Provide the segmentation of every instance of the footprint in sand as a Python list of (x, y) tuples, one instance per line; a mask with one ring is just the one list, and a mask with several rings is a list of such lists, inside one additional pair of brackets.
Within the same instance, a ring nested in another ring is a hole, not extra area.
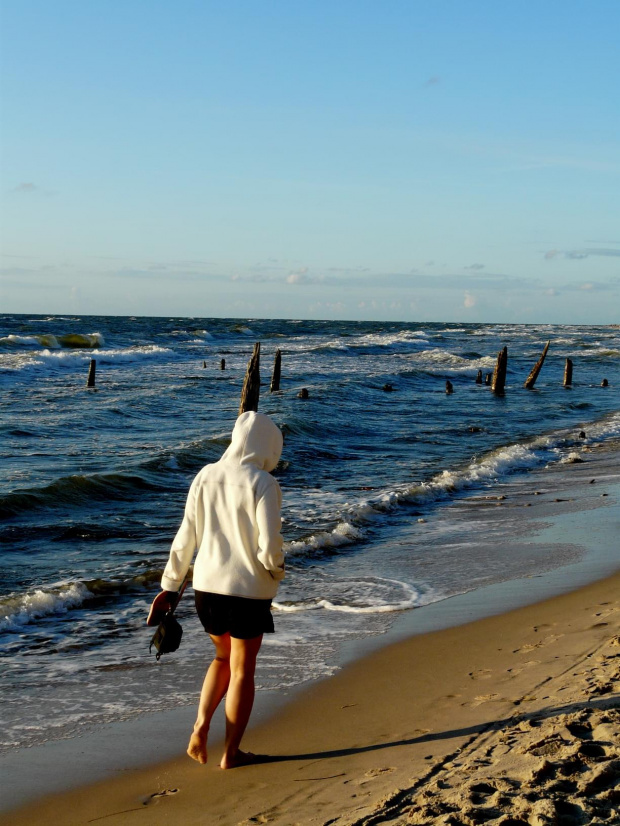
[(396, 769), (393, 767), (376, 767), (378, 768), (373, 768), (366, 771), (363, 777), (357, 781), (357, 785), (364, 786), (368, 783), (376, 778), (393, 772)]
[(514, 650), (513, 653), (523, 653), (547, 646), (554, 643), (561, 638), (563, 634), (557, 635), (551, 635), (538, 641), (537, 643), (527, 644), (519, 648)]
[(143, 802), (145, 806), (158, 801), (160, 798), (170, 796), (178, 793), (179, 789), (175, 788), (173, 789), (165, 789), (154, 793), (148, 796)]
[(382, 767), (380, 768), (374, 768), (367, 771), (364, 776), (369, 778), (373, 778), (381, 775), (395, 771), (395, 767)]
[(489, 694), (487, 695), (479, 695), (475, 697), (473, 701), (460, 704), (464, 707), (471, 707), (473, 708), (485, 703), (488, 702), (501, 699), (499, 694)]
[(480, 669), (472, 672), (469, 672), (468, 676), (475, 680), (478, 679), (489, 679), (492, 675), (492, 671), (489, 669)]
[(526, 668), (532, 667), (540, 664), (540, 661), (534, 660), (530, 660), (522, 663), (518, 666), (507, 669), (506, 673), (510, 674), (512, 678), (519, 674)]

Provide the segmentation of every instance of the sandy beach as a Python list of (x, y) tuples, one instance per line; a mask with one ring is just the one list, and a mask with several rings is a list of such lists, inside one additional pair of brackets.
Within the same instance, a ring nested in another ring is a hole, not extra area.
[(201, 767), (185, 757), (46, 799), (3, 817), (2, 823), (109, 824), (250, 824), (368, 826), (381, 823), (522, 824), (618, 822), (620, 766), (620, 636), (620, 573), (573, 592), (498, 616), (400, 641), (348, 666), (332, 678), (310, 688), (272, 720), (248, 731), (245, 745), (256, 753), (272, 755), (264, 763), (227, 772), (218, 769), (219, 746), (212, 746), (209, 766)]
[[(586, 463), (573, 464), (550, 486), (533, 487), (527, 495), (507, 484), (490, 497), (473, 496), (455, 504), (465, 521), (499, 517), (504, 528), (504, 553), (511, 554), (533, 542), (542, 548), (566, 547), (568, 565), (540, 576), (497, 583), (402, 615), (389, 635), (355, 643), (342, 652), (342, 668), (336, 675), (282, 698), (279, 707), (260, 698), (243, 747), (267, 757), (259, 764), (225, 772), (218, 767), (222, 746), (215, 731), (206, 768), (178, 754), (194, 710), (160, 721), (156, 714), (75, 740), (18, 752), (12, 766), (4, 762), (5, 782), (16, 787), (31, 777), (28, 804), (0, 816), (1, 824), (155, 824), (182, 823), (233, 826), (267, 823), (277, 826), (368, 826), (378, 824), (522, 825), (618, 823), (620, 815), (620, 579), (616, 544), (619, 516), (616, 454), (592, 454)], [(104, 780), (86, 783), (89, 765), (106, 764), (115, 765)], [(150, 765), (138, 769), (128, 759), (141, 751)], [(506, 533), (520, 512), (524, 530)]]

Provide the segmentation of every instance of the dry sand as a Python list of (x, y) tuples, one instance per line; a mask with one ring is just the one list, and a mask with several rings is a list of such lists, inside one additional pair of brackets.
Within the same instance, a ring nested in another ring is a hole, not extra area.
[(269, 762), (225, 772), (216, 767), (222, 750), (214, 745), (208, 766), (199, 766), (186, 757), (43, 800), (3, 817), (1, 823), (22, 824), (176, 824), (362, 826), (374, 824), (620, 824), (620, 639), (620, 573), (577, 591), (501, 615), (398, 642), (351, 665), (332, 678), (308, 689), (269, 722), (246, 733), (245, 748), (272, 756)]

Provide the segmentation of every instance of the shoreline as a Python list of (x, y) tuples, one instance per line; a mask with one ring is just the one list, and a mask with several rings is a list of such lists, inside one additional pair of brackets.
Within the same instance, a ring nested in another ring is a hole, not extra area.
[[(333, 677), (285, 693), (283, 710), (282, 693), (267, 698), (268, 692), (260, 693), (252, 724), (246, 736), (247, 747), (255, 751), (254, 737), (269, 744), (268, 751), (278, 753), (281, 741), (275, 733), (292, 726), (304, 740), (305, 732), (299, 732), (299, 721), (295, 722), (295, 712), (306, 699), (325, 692), (328, 697), (342, 680), (350, 684), (352, 671), (363, 675), (367, 663), (372, 670), (374, 661), (398, 646), (424, 645), (429, 663), (437, 660), (436, 652), (428, 650), (429, 641), (442, 634), (462, 633), (467, 641), (467, 630), (479, 623), (499, 623), (520, 611), (535, 611), (563, 596), (553, 596), (567, 592), (566, 599), (615, 579), (601, 579), (619, 567), (609, 540), (618, 521), (618, 486), (611, 477), (604, 490), (611, 493), (605, 502), (606, 519), (599, 520), (600, 509), (592, 507), (593, 498), (602, 496), (602, 485), (596, 492), (584, 481), (592, 469), (578, 466), (579, 473), (570, 474), (571, 488), (576, 497), (572, 503), (561, 505), (561, 513), (547, 514), (555, 489), (538, 498), (536, 506), (539, 516), (527, 511), (535, 542), (551, 538), (565, 542), (567, 529), (571, 531), (571, 541), (579, 539), (570, 523), (577, 519), (588, 542), (598, 543), (599, 556), (591, 552), (582, 559), (545, 574), (520, 581), (513, 580), (488, 586), (407, 612), (400, 616), (388, 634), (347, 643), (341, 652), (340, 664), (345, 667)], [(27, 823), (27, 812), (50, 806), (58, 823), (58, 814), (76, 797), (85, 804), (91, 794), (107, 799), (107, 789), (125, 784), (124, 794), (131, 795), (129, 778), (150, 780), (176, 772), (188, 777), (205, 769), (194, 765), (185, 757), (170, 758), (179, 753), (179, 729), (190, 730), (195, 708), (185, 707), (160, 716), (146, 715), (135, 720), (106, 727), (106, 733), (94, 731), (73, 740), (60, 741), (2, 756), (0, 762), (7, 770), (7, 781), (29, 778), (31, 803), (23, 798), (11, 804), (11, 808), (26, 804), (23, 810), (7, 811), (4, 816), (19, 818), (6, 822)], [(54, 766), (61, 765), (72, 774), (74, 789), (37, 802), (31, 799), (59, 790), (36, 780), (50, 776), (50, 758)], [(142, 750), (151, 750), (149, 765), (136, 768), (135, 763), (119, 760), (118, 749), (135, 748), (136, 740), (142, 740)], [(102, 755), (107, 758), (107, 778), (94, 786), (89, 761)], [(267, 765), (244, 769), (244, 784), (247, 773), (269, 771)], [(162, 740), (173, 744), (164, 755), (157, 749)], [(585, 581), (602, 580), (595, 585), (573, 590)], [(85, 767), (83, 779), (76, 770), (71, 773), (71, 760), (76, 768)], [(213, 753), (217, 754), (219, 734), (215, 730)], [(218, 777), (239, 776), (241, 769)], [(226, 787), (235, 788), (233, 780), (226, 780)], [(235, 818), (218, 822), (239, 823)], [(211, 763), (206, 770), (209, 776), (213, 770)], [(157, 764), (152, 758), (155, 750), (158, 756)], [(108, 822), (125, 822), (115, 817)], [(76, 818), (67, 822), (87, 822)]]
[[(182, 757), (42, 800), (4, 815), (1, 822), (18, 825), (36, 822), (82, 824), (105, 818), (109, 824), (175, 822), (236, 824), (245, 823), (302, 824), (376, 824), (416, 806), (423, 812), (424, 800), (458, 793), (458, 787), (441, 779), (464, 771), (464, 782), (476, 773), (486, 772), (488, 788), (501, 782), (493, 768), (506, 760), (508, 739), (528, 741), (524, 754), (527, 776), (554, 774), (552, 761), (564, 744), (572, 761), (579, 746), (557, 733), (597, 725), (608, 739), (590, 738), (601, 753), (580, 772), (607, 770), (613, 787), (619, 778), (620, 741), (615, 744), (607, 715), (619, 713), (620, 669), (619, 664), (620, 572), (578, 590), (499, 615), (393, 643), (349, 665), (332, 678), (311, 686), (269, 721), (253, 726), (246, 736), (248, 748), (272, 756), (269, 762), (223, 773), (217, 766), (221, 748), (212, 746), (210, 763), (204, 768)], [(488, 759), (490, 748), (497, 751), (497, 760)], [(475, 755), (465, 772), (465, 757)], [(604, 793), (610, 783), (600, 781)]]

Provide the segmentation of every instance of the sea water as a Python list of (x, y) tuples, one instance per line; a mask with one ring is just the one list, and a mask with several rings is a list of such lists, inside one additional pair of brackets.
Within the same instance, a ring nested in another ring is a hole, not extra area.
[[(12, 316), (0, 317), (0, 464), (0, 651), (3, 686), (0, 749), (7, 750), (71, 736), (105, 723), (132, 718), (146, 711), (195, 703), (211, 651), (192, 608), (191, 588), (178, 609), (185, 633), (180, 651), (157, 662), (147, 648), (152, 631), (144, 626), (194, 474), (224, 453), (235, 421), (244, 374), (255, 341), (261, 341), (262, 392), (259, 407), (284, 430), (284, 452), (275, 474), (282, 487), (287, 575), (274, 605), (276, 634), (265, 638), (257, 677), (260, 688), (287, 688), (333, 672), (342, 643), (385, 632), (400, 614), (488, 584), (533, 575), (570, 562), (565, 553), (529, 553), (508, 558), (492, 524), (464, 518), (457, 505), (465, 496), (492, 497), (500, 483), (525, 491), (533, 474), (557, 468), (616, 443), (620, 434), (620, 328), (607, 326), (436, 324), (186, 318)], [(497, 396), (474, 380), (478, 372), (491, 373), (501, 347), (509, 348), (506, 395)], [(533, 392), (522, 384), (549, 339), (550, 351)], [(282, 351), (281, 392), (269, 393), (269, 377), (276, 348)], [(569, 390), (561, 386), (566, 357), (574, 361), (574, 384)], [(91, 357), (97, 360), (96, 389), (85, 387)], [(446, 379), (455, 389), (446, 395)]]

